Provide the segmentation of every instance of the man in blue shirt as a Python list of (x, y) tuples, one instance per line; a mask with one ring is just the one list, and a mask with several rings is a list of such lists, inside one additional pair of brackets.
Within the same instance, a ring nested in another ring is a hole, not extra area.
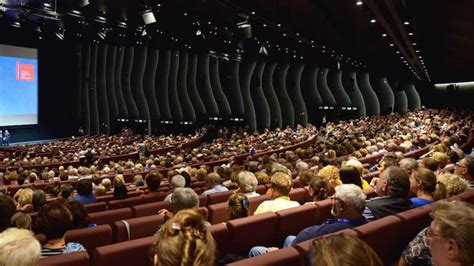
[[(336, 232), (341, 230), (355, 227), (367, 223), (367, 221), (362, 214), (365, 208), (365, 204), (366, 196), (358, 186), (351, 184), (343, 184), (335, 188), (335, 194), (331, 197), (332, 201), (332, 207), (331, 212), (335, 219), (328, 219), (321, 225), (315, 225), (304, 229), (296, 236), (289, 235), (285, 240), (283, 247), (290, 247), (307, 240), (316, 238), (323, 235)], [(270, 251), (276, 250), (278, 248), (269, 248), (258, 246), (260, 247), (253, 247), (249, 253), (249, 257), (257, 256)]]
[(93, 192), (92, 193), (93, 188), (92, 183), (90, 179), (81, 179), (77, 184), (77, 193), (79, 193), (74, 196), (74, 200), (82, 203), (83, 204), (96, 203), (96, 198)]

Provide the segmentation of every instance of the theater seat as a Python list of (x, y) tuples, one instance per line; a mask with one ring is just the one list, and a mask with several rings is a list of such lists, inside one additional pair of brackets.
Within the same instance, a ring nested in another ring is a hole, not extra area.
[(307, 193), (306, 189), (302, 188), (294, 188), (290, 191), (289, 196), (291, 200), (299, 202), (301, 204), (303, 204), (309, 200), (309, 196)]
[(231, 243), (231, 252), (242, 255), (247, 255), (250, 248), (257, 245), (274, 246), (276, 243), (277, 228), (278, 218), (276, 214), (271, 212), (248, 217), (232, 220), (227, 223), (227, 224), (231, 237), (228, 242)]
[(210, 205), (223, 202), (227, 202), (228, 198), (235, 192), (233, 191), (224, 191), (226, 192), (221, 192), (213, 193), (208, 195), (208, 203), (206, 204)]
[(333, 218), (332, 214), (331, 213), (332, 203), (330, 199), (328, 199), (324, 200), (315, 202), (315, 205), (318, 206), (318, 221), (315, 223), (320, 224), (321, 224), (328, 219)]
[(257, 185), (256, 189), (256, 193), (261, 194), (259, 195), (264, 195), (266, 193), (267, 189), (265, 185)]
[(140, 217), (157, 214), (159, 210), (163, 209), (167, 209), (168, 211), (172, 211), (171, 204), (171, 202), (166, 201), (162, 201), (160, 202), (159, 202), (144, 204), (132, 207), (134, 217)]
[(84, 206), (86, 210), (89, 214), (91, 213), (105, 211), (107, 207), (107, 206), (106, 202), (99, 202), (95, 203), (85, 204)]
[(228, 203), (226, 202), (210, 205), (207, 207), (209, 214), (209, 221), (211, 224), (215, 224), (219, 223), (226, 222), (229, 220), (229, 214)]
[(127, 241), (110, 245), (99, 247), (95, 250), (94, 254), (94, 258), (92, 261), (92, 265), (97, 266), (120, 266), (141, 265), (139, 266), (152, 265), (153, 260), (150, 255), (150, 248), (154, 242), (158, 240), (158, 237), (151, 237), (141, 238), (139, 239)]
[(92, 259), (95, 248), (98, 247), (111, 244), (112, 236), (112, 228), (108, 225), (100, 225), (100, 226), (88, 228), (76, 229), (67, 231), (65, 235), (65, 239), (66, 243), (70, 242), (74, 242), (82, 244), (86, 249)]
[[(159, 229), (164, 222), (164, 217), (160, 215), (152, 215), (143, 217), (129, 219), (115, 222), (112, 227), (113, 231), (113, 238), (112, 240), (114, 243), (137, 239), (145, 237), (153, 236)], [(128, 224), (128, 230), (126, 225), (124, 221)]]
[(131, 198), (124, 199), (118, 200), (113, 200), (108, 202), (108, 209), (110, 210), (124, 208), (131, 207), (145, 203), (141, 197), (133, 197)]
[(166, 193), (162, 192), (158, 193), (156, 193), (144, 195), (143, 198), (144, 203), (148, 203), (159, 202), (164, 200), (166, 196)]
[(299, 207), (286, 209), (276, 212), (278, 217), (277, 238), (277, 243), (282, 243), (286, 236), (291, 235), (295, 235), (305, 228), (314, 225), (318, 224), (318, 207), (314, 204), (307, 204)]
[(407, 243), (413, 239), (421, 230), (430, 225), (432, 219), (429, 214), (433, 208), (433, 204), (428, 204), (420, 207), (411, 209), (396, 215), (398, 217), (402, 220), (403, 232), (399, 232), (402, 236), (402, 242)]
[(470, 189), (465, 192), (458, 195), (459, 198), (463, 200), (472, 204), (474, 204), (474, 189)]
[(290, 265), (295, 266), (300, 265), (300, 253), (294, 248), (285, 248), (258, 256), (251, 258), (246, 259), (233, 263), (226, 265), (233, 266), (240, 266), (255, 265), (278, 266), (285, 266)]
[(206, 195), (199, 195), (199, 206), (202, 207), (207, 207), (209, 205), (208, 202), (208, 196)]
[(91, 219), (91, 223), (94, 223), (98, 225), (107, 224), (111, 224), (115, 222), (116, 221), (132, 218), (132, 210), (129, 208), (121, 208), (123, 209), (110, 210), (102, 212), (94, 213), (92, 213), (89, 215)]
[(218, 223), (220, 224), (215, 224), (209, 227), (209, 230), (213, 237), (216, 242), (216, 246), (218, 251), (219, 251), (218, 256), (222, 256), (227, 254), (229, 250), (233, 243), (229, 243), (230, 236), (229, 233), (227, 226), (225, 223)]
[(89, 265), (90, 261), (89, 260), (89, 256), (87, 252), (75, 252), (67, 254), (52, 256), (39, 259), (37, 266), (85, 266)]
[(249, 213), (252, 214), (253, 214), (258, 207), (262, 202), (266, 200), (270, 200), (271, 199), (270, 196), (266, 195), (260, 195), (262, 196), (253, 197), (249, 199)]

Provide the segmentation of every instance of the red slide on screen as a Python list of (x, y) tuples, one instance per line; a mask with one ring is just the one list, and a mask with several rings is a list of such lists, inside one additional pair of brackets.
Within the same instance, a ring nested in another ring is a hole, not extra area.
[(34, 65), (32, 64), (23, 64), (18, 61), (16, 61), (16, 80), (23, 81), (34, 81), (35, 78), (34, 73)]

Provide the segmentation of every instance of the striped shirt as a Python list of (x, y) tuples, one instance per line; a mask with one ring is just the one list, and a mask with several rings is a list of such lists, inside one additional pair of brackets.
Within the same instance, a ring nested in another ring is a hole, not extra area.
[(41, 257), (47, 257), (57, 255), (66, 254), (74, 252), (82, 251), (86, 251), (86, 249), (81, 244), (73, 242), (68, 242), (64, 247), (58, 248), (48, 248), (43, 246), (42, 249), (41, 253)]

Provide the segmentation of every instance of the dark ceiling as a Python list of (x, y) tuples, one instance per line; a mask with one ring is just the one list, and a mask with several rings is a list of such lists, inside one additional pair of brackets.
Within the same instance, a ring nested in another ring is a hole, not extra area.
[[(158, 22), (149, 31), (154, 39), (173, 47), (190, 48), (202, 47), (220, 52), (233, 53), (237, 49), (244, 49), (244, 54), (257, 54), (261, 46), (265, 45), (270, 57), (274, 56), (318, 64), (335, 65), (337, 57), (343, 68), (362, 70), (366, 68), (372, 73), (398, 79), (403, 78), (419, 79), (433, 83), (444, 82), (473, 81), (474, 67), (470, 66), (474, 61), (474, 17), (471, 13), (474, 9), (474, 1), (470, 0), (362, 0), (362, 5), (357, 5), (355, 0), (163, 0), (90, 0), (89, 5), (79, 8), (81, 2), (88, 1), (58, 0), (57, 11), (62, 14), (73, 8), (80, 9), (89, 22), (101, 11), (105, 12), (107, 23), (112, 28), (118, 19), (126, 17), (129, 29), (144, 24), (139, 14), (147, 7), (152, 8)], [(247, 19), (252, 26), (253, 38), (243, 41), (235, 24)], [(55, 5), (55, 1), (21, 1), (35, 4), (46, 2)], [(207, 38), (195, 35), (198, 28)], [(9, 4), (20, 2), (0, 0), (0, 3)]]

